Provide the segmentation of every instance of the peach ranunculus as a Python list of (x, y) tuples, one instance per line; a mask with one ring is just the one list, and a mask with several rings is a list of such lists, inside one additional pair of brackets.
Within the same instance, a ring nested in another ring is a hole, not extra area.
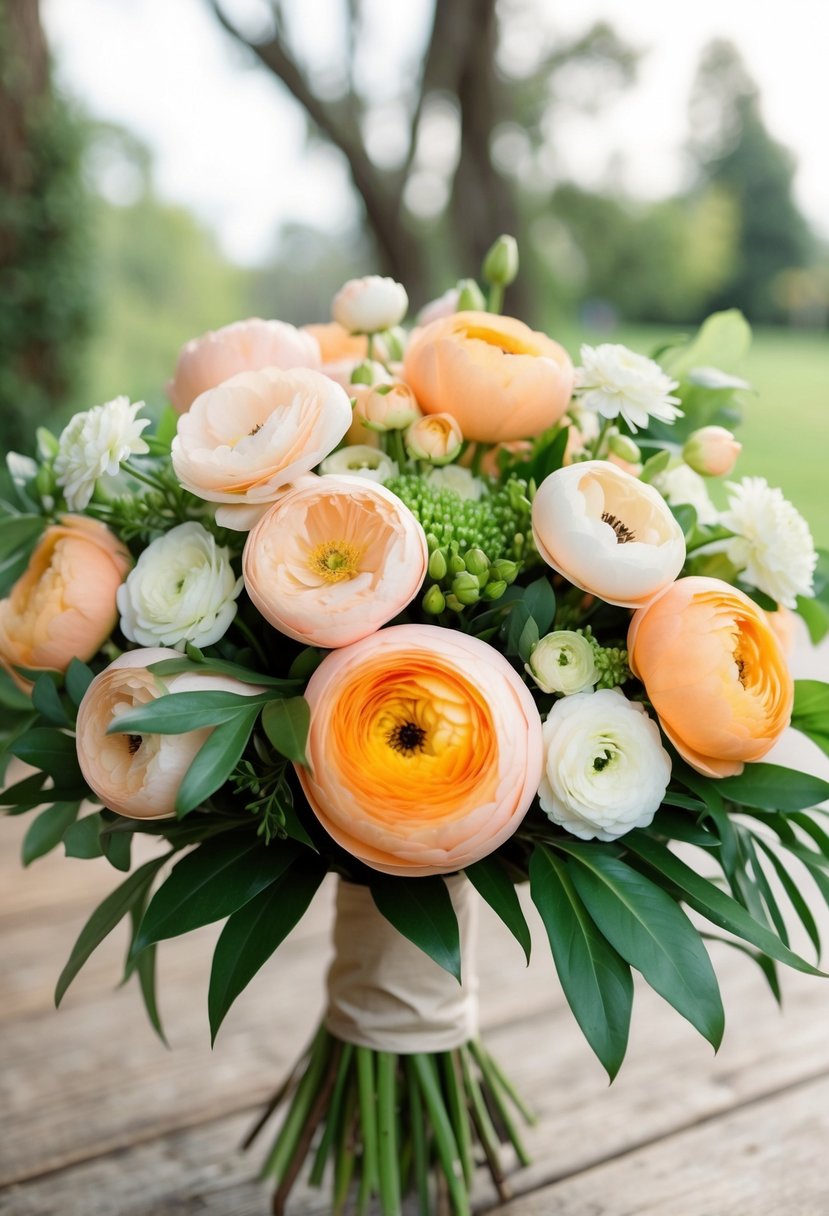
[(451, 463), (458, 455), (461, 449), (464, 437), (456, 420), (450, 413), (444, 414), (428, 414), (415, 420), (407, 429), (405, 435), (405, 445), (410, 455), (416, 459), (428, 461), (433, 464), (440, 465)]
[(198, 396), (240, 372), (259, 370), (265, 367), (277, 367), (285, 370), (301, 367), (319, 369), (321, 361), (319, 345), (315, 336), (284, 322), (253, 318), (233, 323), (188, 341), (180, 351), (174, 375), (167, 387), (170, 400), (177, 412), (185, 412)]
[(323, 366), (349, 360), (355, 364), (366, 359), (368, 350), (368, 337), (363, 334), (353, 334), (335, 321), (303, 325), (302, 331), (312, 336), (318, 342)]
[[(34, 549), (27, 568), (15, 584), (7, 598), (0, 602), (0, 664), (9, 669), (20, 666), (35, 670), (65, 671), (74, 656), (86, 662), (93, 657), (110, 635), (119, 620), (115, 597), (132, 564), (127, 550), (103, 524), (84, 516), (64, 515), (58, 523), (48, 527)], [(12, 672), (18, 684), (30, 686)]]
[(429, 556), (425, 534), (412, 512), (390, 491), (363, 478), (326, 476), (310, 485), (298, 488), (275, 504), (249, 534), (243, 557), (243, 571), (247, 592), (260, 613), (279, 631), (298, 641), (327, 648), (343, 647), (374, 632), (400, 612), (417, 593), (425, 577)]
[(682, 449), (682, 458), (695, 472), (703, 476), (712, 477), (728, 476), (733, 470), (743, 446), (724, 426), (710, 425), (695, 430), (687, 439)]
[(684, 563), (686, 550), (683, 532), (659, 492), (607, 461), (598, 460), (573, 464), (555, 471), (542, 482), (533, 501), (532, 520), (534, 539), (543, 560), (579, 588), (610, 603), (635, 608), (646, 602), (676, 578)]
[(481, 312), (461, 312), (423, 327), (413, 335), (404, 359), (404, 377), (411, 386), (425, 414), (450, 412), (457, 420), (466, 439), (477, 442), (494, 443), (535, 437), (559, 420), (566, 411), (572, 393), (574, 374), (569, 356), (559, 344), (515, 319)]
[(793, 683), (784, 653), (762, 610), (742, 592), (715, 578), (688, 577), (679, 580), (634, 615), (628, 634), (629, 663), (633, 672), (643, 683), (664, 731), (682, 757), (697, 771), (712, 778), (740, 774), (745, 763), (762, 759), (789, 725), (793, 701)]
[(542, 773), (541, 720), (529, 691), (503, 656), (484, 642), (460, 632), (433, 626), (413, 624), (391, 627), (326, 657), (311, 678), (305, 695), (312, 709), (308, 746), (309, 767), (296, 770), (310, 804), (323, 826), (340, 846), (371, 867), (390, 874), (417, 876), (456, 871), (493, 852), (516, 831), (535, 795)]
[(374, 390), (373, 386), (365, 384), (349, 384), (346, 388), (352, 403), (352, 420), (343, 442), (349, 446), (357, 444), (380, 448), (380, 443), (379, 433), (365, 425), (366, 418), (365, 407), (368, 399)]
[(79, 707), (76, 730), (77, 756), (85, 780), (104, 806), (125, 817), (140, 819), (156, 819), (174, 816), (176, 796), (185, 774), (213, 728), (209, 727), (180, 734), (148, 734), (106, 733), (118, 717), (165, 694), (219, 690), (248, 696), (263, 692), (261, 687), (213, 674), (185, 673), (163, 679), (147, 670), (151, 665), (172, 658), (181, 659), (179, 652), (166, 648), (147, 648), (126, 652), (112, 663), (91, 682)]
[(174, 472), (185, 489), (208, 501), (235, 506), (236, 511), (219, 510), (216, 517), (223, 525), (244, 531), (293, 482), (312, 469), (339, 444), (352, 422), (352, 409), (347, 392), (319, 372), (306, 369), (286, 371), (270, 368), (242, 373), (201, 395), (179, 420), (177, 434), (171, 447)]

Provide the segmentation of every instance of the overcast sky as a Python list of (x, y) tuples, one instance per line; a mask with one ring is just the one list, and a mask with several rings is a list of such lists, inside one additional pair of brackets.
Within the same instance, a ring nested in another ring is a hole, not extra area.
[[(342, 164), (324, 148), (306, 148), (303, 119), (266, 71), (255, 68), (218, 26), (204, 0), (42, 0), (43, 16), (63, 84), (94, 116), (128, 126), (150, 146), (155, 159), (157, 187), (164, 198), (188, 205), (216, 230), (224, 250), (238, 261), (255, 262), (271, 249), (278, 224), (293, 218), (333, 229), (354, 217)], [(608, 19), (627, 39), (647, 50), (637, 86), (597, 118), (569, 120), (560, 153), (567, 170), (587, 185), (601, 182), (613, 158), (622, 155), (626, 188), (653, 198), (677, 189), (682, 179), (687, 99), (700, 49), (713, 36), (734, 39), (761, 88), (767, 122), (774, 135), (792, 148), (799, 162), (796, 186), (799, 203), (822, 232), (829, 236), (829, 157), (826, 124), (829, 111), (829, 0), (577, 0), (538, 0), (539, 19), (565, 34), (576, 32), (597, 18)], [(364, 64), (381, 97), (392, 94), (398, 74), (406, 70), (407, 49), (421, 45), (431, 9), (430, 0), (368, 0), (372, 35), (371, 62)], [(335, 53), (341, 33), (335, 19), (343, 0), (291, 0), (289, 10), (321, 55)], [(226, 0), (228, 11), (254, 15), (261, 0)]]

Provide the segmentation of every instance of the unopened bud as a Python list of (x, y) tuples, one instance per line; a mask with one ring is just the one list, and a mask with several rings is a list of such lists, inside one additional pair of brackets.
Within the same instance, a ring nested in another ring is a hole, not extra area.
[(451, 553), (448, 559), (448, 569), (451, 574), (455, 575), (466, 570), (465, 561), (458, 553)]
[(496, 580), (502, 580), (508, 585), (512, 583), (516, 578), (520, 568), (518, 563), (504, 559), (500, 559), (492, 565), (490, 573)]
[(490, 560), (481, 548), (472, 548), (465, 553), (464, 560), (466, 570), (476, 576), (483, 575), (488, 575), (490, 567)]
[(507, 588), (507, 581), (500, 579), (488, 583), (481, 593), (481, 597), (488, 601), (494, 601), (500, 598), (505, 592)]
[(616, 431), (611, 434), (608, 443), (609, 450), (619, 458), (631, 464), (637, 464), (641, 462), (641, 451), (633, 439)]
[(429, 575), (435, 582), (439, 582), (446, 576), (448, 568), (446, 558), (443, 552), (438, 548), (431, 553), (428, 565), (428, 571)]
[(519, 259), (517, 243), (514, 237), (505, 234), (500, 236), (494, 243), (486, 255), (483, 264), (482, 271), (483, 277), (488, 284), (504, 287), (510, 285), (516, 278), (519, 266)]
[(429, 615), (438, 615), (443, 612), (446, 606), (446, 601), (445, 597), (437, 585), (432, 585), (423, 597), (422, 602), (423, 611)]
[(458, 282), (457, 287), (458, 292), (457, 311), (484, 311), (486, 307), (486, 301), (484, 295), (476, 281), (472, 279), (463, 279)]
[(742, 447), (731, 432), (720, 426), (713, 425), (700, 428), (690, 435), (682, 450), (682, 458), (694, 471), (702, 475), (711, 477), (728, 475), (732, 472)]
[(376, 383), (381, 383), (387, 380), (388, 374), (382, 364), (369, 360), (365, 360), (357, 365), (352, 371), (350, 379), (352, 384), (359, 384), (372, 385)]

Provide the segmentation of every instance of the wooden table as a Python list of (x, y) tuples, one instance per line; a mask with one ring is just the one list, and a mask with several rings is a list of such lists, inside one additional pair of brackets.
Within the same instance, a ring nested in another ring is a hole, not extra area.
[[(206, 992), (215, 927), (161, 946), (160, 1004), (172, 1048), (166, 1051), (146, 1024), (137, 991), (116, 988), (126, 936), (117, 931), (93, 957), (56, 1013), (51, 1002), (55, 979), (92, 905), (120, 881), (105, 862), (75, 861), (52, 854), (22, 872), (18, 859), (23, 820), (0, 821), (0, 1214), (8, 1216), (266, 1216), (269, 1201), (254, 1179), (259, 1153), (242, 1156), (236, 1146), (306, 1037), (321, 1006), (328, 947), (331, 890), (326, 886), (311, 912), (233, 1008), (211, 1053), (206, 1014)], [(652, 992), (639, 986), (629, 1057), (612, 1088), (581, 1037), (559, 991), (540, 923), (530, 909), (536, 951), (528, 970), (514, 941), (488, 916), (481, 935), (482, 1016), (487, 1040), (539, 1115), (526, 1137), (535, 1164), (512, 1175), (513, 1201), (497, 1209), (504, 1216), (822, 1216), (829, 1214), (829, 983), (792, 973), (784, 975), (785, 1012), (780, 1014), (754, 965), (726, 947), (713, 947), (729, 1024), (718, 1056)], [(299, 1192), (293, 1210), (305, 1216), (329, 1211), (317, 1192)], [(483, 1176), (475, 1197), (483, 1211), (495, 1198)], [(829, 769), (817, 752), (804, 747), (797, 759)]]

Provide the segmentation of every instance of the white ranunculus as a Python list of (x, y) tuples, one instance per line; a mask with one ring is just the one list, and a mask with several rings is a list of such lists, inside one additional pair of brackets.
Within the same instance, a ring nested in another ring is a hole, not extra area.
[(719, 514), (709, 494), (704, 478), (683, 462), (679, 462), (653, 477), (652, 484), (672, 506), (687, 505), (693, 506), (696, 512), (698, 522), (703, 525), (716, 524), (719, 520)]
[(544, 772), (539, 789), (540, 806), (549, 819), (581, 839), (614, 840), (632, 829), (649, 825), (661, 803), (671, 777), (671, 761), (661, 742), (659, 729), (640, 703), (628, 701), (618, 689), (572, 695), (555, 703), (543, 727)]
[(180, 649), (188, 642), (202, 648), (217, 642), (226, 632), (236, 613), (236, 601), (244, 582), (235, 576), (230, 563), (228, 550), (217, 545), (215, 539), (199, 522), (183, 523), (152, 542), (139, 558), (136, 565), (117, 592), (117, 604), (121, 617), (121, 630), (128, 639), (144, 646), (170, 646)]
[(770, 487), (764, 478), (746, 477), (739, 483), (729, 483), (728, 509), (720, 517), (721, 523), (736, 535), (725, 547), (725, 554), (741, 574), (743, 581), (789, 608), (795, 608), (797, 596), (811, 596), (813, 592), (813, 577), (817, 559), (814, 543), (808, 524), (796, 509), (783, 495), (780, 489)]
[(332, 304), (332, 318), (351, 333), (374, 333), (392, 328), (402, 322), (408, 307), (408, 298), (405, 288), (392, 278), (372, 275), (357, 279), (349, 280), (334, 297)]
[(425, 479), (429, 485), (439, 490), (450, 490), (463, 500), (479, 501), (485, 490), (484, 482), (479, 478), (474, 476), (470, 470), (458, 465), (448, 465), (443, 467), (433, 468)]
[(320, 475), (352, 475), (381, 484), (398, 474), (399, 470), (398, 465), (387, 455), (378, 449), (365, 445), (357, 444), (340, 449), (326, 457), (319, 466)]
[(88, 505), (98, 480), (105, 475), (116, 476), (122, 463), (131, 455), (144, 454), (150, 450), (140, 434), (150, 423), (150, 419), (136, 417), (144, 402), (130, 404), (128, 397), (120, 396), (111, 401), (74, 415), (61, 434), (54, 466), (57, 484), (63, 488), (69, 510), (80, 511)]
[(623, 345), (605, 343), (595, 347), (581, 346), (581, 366), (576, 373), (576, 392), (582, 409), (591, 411), (607, 419), (622, 417), (634, 432), (639, 428), (645, 428), (651, 418), (670, 424), (683, 413), (677, 407), (680, 399), (670, 394), (678, 386), (655, 361), (631, 351)]
[(560, 630), (546, 634), (536, 645), (525, 668), (542, 692), (568, 696), (591, 690), (599, 680), (599, 672), (596, 666), (593, 647), (587, 639), (574, 631)]

